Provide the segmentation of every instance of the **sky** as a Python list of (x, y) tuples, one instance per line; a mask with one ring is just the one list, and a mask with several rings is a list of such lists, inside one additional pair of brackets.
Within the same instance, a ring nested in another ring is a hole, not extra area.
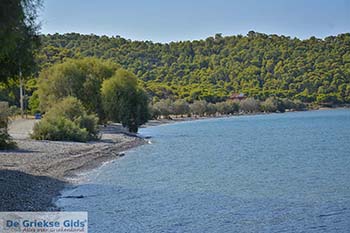
[(272, 34), (284, 35), (304, 39), (314, 36), (318, 38), (350, 32), (350, 0), (210, 0), (98, 0), (43, 0), (44, 2), (39, 19), (41, 23), (41, 33), (46, 34), (76, 32), (84, 34), (92, 34), (114, 36), (118, 35), (128, 39), (137, 40), (150, 40), (154, 42), (165, 42), (187, 40), (204, 39), (217, 33), (221, 33), (225, 36), (241, 34), (245, 35), (250, 31)]

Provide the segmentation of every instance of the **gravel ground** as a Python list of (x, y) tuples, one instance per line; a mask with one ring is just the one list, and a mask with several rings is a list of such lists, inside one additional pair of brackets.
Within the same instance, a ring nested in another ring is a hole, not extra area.
[(100, 141), (96, 142), (83, 143), (69, 142), (37, 141), (27, 138), (35, 121), (33, 120), (22, 120), (12, 122), (9, 133), (14, 137), (19, 149), (8, 151), (0, 151), (0, 211), (34, 211), (57, 210), (52, 201), (59, 195), (60, 190), (67, 186), (72, 184), (72, 178), (78, 178), (78, 173), (100, 166), (103, 162), (117, 158), (122, 155), (122, 152), (131, 148), (145, 143), (144, 140), (134, 136), (126, 135), (120, 126), (116, 125), (106, 127), (102, 129), (102, 137)]

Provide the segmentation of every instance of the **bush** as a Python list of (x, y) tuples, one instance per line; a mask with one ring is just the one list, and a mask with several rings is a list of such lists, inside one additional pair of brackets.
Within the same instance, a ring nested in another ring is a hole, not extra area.
[(278, 103), (276, 99), (272, 97), (270, 97), (266, 99), (261, 105), (261, 109), (266, 112), (276, 112), (278, 109)]
[(0, 150), (3, 149), (12, 149), (16, 148), (16, 143), (11, 139), (10, 135), (6, 132), (0, 132)]
[(33, 131), (32, 138), (38, 140), (43, 140), (64, 141), (74, 141), (85, 142), (89, 139), (87, 130), (81, 128), (76, 124), (68, 119), (61, 116), (53, 118), (46, 118), (41, 121), (35, 125)]
[(187, 115), (190, 111), (189, 105), (185, 100), (179, 99), (181, 100), (177, 100), (172, 104), (173, 106), (173, 110), (175, 115), (182, 115), (180, 116)]
[(294, 100), (293, 102), (292, 109), (296, 110), (297, 111), (303, 111), (307, 109), (307, 107), (304, 103), (299, 100)]
[(8, 109), (7, 113), (9, 117), (11, 117), (16, 116), (21, 114), (21, 109), (14, 105), (12, 107), (11, 105)]
[(170, 99), (161, 99), (161, 100), (153, 105), (153, 108), (156, 113), (158, 113), (159, 116), (164, 116), (162, 117), (168, 118), (169, 115), (174, 114), (173, 105), (173, 104)]
[(212, 103), (208, 103), (206, 110), (206, 113), (210, 116), (215, 116), (215, 115), (217, 112), (217, 105)]
[(40, 105), (39, 96), (37, 91), (35, 91), (29, 99), (29, 108), (32, 115), (33, 113), (33, 115), (37, 113), (38, 113), (42, 112), (40, 110)]
[(42, 120), (34, 126), (33, 132), (31, 136), (33, 139), (42, 140), (67, 141), (76, 141), (85, 142), (89, 140), (93, 140), (98, 138), (98, 118), (94, 115), (88, 115), (86, 111), (81, 102), (77, 99), (73, 97), (67, 97), (60, 102), (48, 111)]
[(0, 149), (11, 149), (16, 147), (16, 146), (15, 142), (12, 141), (10, 136), (7, 131), (8, 123), (8, 118), (9, 110), (7, 102), (0, 102)]
[(201, 100), (199, 101), (194, 101), (190, 106), (191, 113), (195, 115), (198, 115), (202, 117), (206, 113), (207, 107), (207, 102), (205, 100)]
[(153, 106), (155, 105), (149, 104), (149, 109), (150, 119), (155, 119), (155, 120), (159, 118), (161, 116), (161, 112), (157, 109)]
[(239, 108), (239, 104), (236, 102), (229, 100), (228, 101), (216, 103), (216, 106), (217, 110), (219, 113), (224, 115), (233, 114), (237, 112), (238, 112)]
[(243, 100), (242, 100), (240, 104), (240, 110), (244, 112), (252, 113), (260, 111), (260, 105), (259, 101), (258, 101), (253, 98), (248, 98)]

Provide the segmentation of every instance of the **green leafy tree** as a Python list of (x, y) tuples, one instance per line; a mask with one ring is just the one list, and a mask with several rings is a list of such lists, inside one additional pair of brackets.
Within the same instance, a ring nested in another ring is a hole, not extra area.
[(39, 48), (39, 44), (40, 40), (38, 36), (38, 31), (39, 27), (36, 21), (38, 8), (42, 5), (40, 0), (2, 0), (0, 3), (1, 14), (0, 15), (0, 82), (8, 81), (7, 79), (18, 75), (20, 71), (26, 76), (30, 75), (34, 71), (35, 65), (34, 55), (37, 48)]
[(111, 63), (113, 62), (104, 61), (94, 58), (85, 58), (76, 60), (70, 59), (60, 64), (56, 64), (47, 69), (44, 69), (40, 74), (38, 82), (38, 90), (36, 94), (38, 95), (40, 103), (40, 109), (44, 112), (51, 108), (55, 103), (68, 96), (73, 96), (80, 100), (88, 111), (97, 113), (100, 118), (104, 120), (104, 114), (101, 103), (101, 95), (100, 91), (103, 81), (113, 76), (115, 72), (119, 67), (118, 65)]
[(138, 127), (147, 122), (150, 116), (149, 112), (148, 103), (148, 98), (145, 91), (138, 85), (137, 77), (132, 73), (123, 69), (119, 69), (113, 77), (103, 82), (101, 91), (102, 95), (103, 108), (106, 114), (108, 120), (122, 123), (124, 127), (128, 127), (130, 132), (138, 132)]

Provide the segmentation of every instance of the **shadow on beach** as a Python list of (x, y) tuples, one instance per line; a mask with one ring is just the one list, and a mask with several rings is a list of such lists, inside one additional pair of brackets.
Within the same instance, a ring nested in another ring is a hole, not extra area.
[(52, 201), (54, 196), (58, 196), (60, 191), (66, 184), (66, 182), (53, 178), (46, 176), (37, 176), (25, 173), (20, 171), (8, 170), (0, 170), (0, 211), (36, 211), (59, 210), (55, 206)]

